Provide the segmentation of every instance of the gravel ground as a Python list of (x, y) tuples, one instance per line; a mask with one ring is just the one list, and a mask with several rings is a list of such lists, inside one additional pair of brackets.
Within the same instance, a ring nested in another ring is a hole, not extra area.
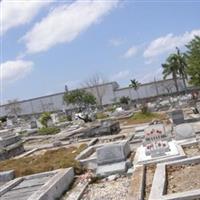
[(130, 178), (128, 177), (121, 177), (116, 180), (112, 181), (104, 180), (102, 180), (97, 183), (96, 183), (89, 185), (89, 186), (85, 192), (81, 200), (125, 200), (127, 199), (129, 184), (130, 186)]
[(188, 157), (196, 156), (200, 155), (200, 144), (196, 144), (186, 147), (182, 148), (184, 149), (184, 151)]
[(147, 200), (149, 197), (152, 185), (154, 175), (156, 167), (155, 165), (148, 165), (150, 166), (146, 166), (146, 170), (145, 185), (145, 193), (144, 200)]
[(190, 165), (172, 166), (168, 166), (167, 169), (168, 185), (167, 190), (167, 194), (181, 192), (183, 192), (191, 190), (200, 189), (200, 164), (194, 164)]

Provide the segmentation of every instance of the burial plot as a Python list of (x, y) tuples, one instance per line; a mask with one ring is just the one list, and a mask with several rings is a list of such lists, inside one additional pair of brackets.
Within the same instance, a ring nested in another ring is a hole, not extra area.
[(0, 160), (4, 160), (14, 156), (16, 156), (24, 152), (23, 143), (22, 145), (21, 137), (11, 132), (13, 131), (9, 130), (3, 130), (1, 131), (0, 132)]
[(21, 200), (52, 200), (59, 199), (63, 193), (65, 191), (68, 189), (74, 178), (74, 172), (72, 168), (67, 168), (69, 169), (62, 169), (49, 172), (46, 172), (32, 175), (23, 177), (17, 178), (7, 183), (1, 187), (0, 188), (0, 199), (3, 200), (10, 200), (14, 199)]
[(200, 199), (200, 176), (199, 172), (200, 168), (200, 156), (195, 156), (197, 157), (188, 158), (176, 161), (164, 163), (162, 164), (158, 164), (156, 169), (150, 194), (149, 200), (179, 200)]
[(167, 141), (163, 141), (163, 138), (167, 138), (165, 130), (163, 125), (159, 124), (160, 125), (154, 125), (150, 126), (146, 129), (145, 130), (145, 142), (144, 142), (146, 147), (145, 152), (146, 156), (151, 155), (151, 157), (162, 156), (160, 155), (165, 155), (166, 152), (170, 150), (169, 147), (169, 145)]
[(164, 126), (162, 124), (158, 124), (156, 125), (152, 125), (145, 129), (145, 138), (142, 145), (137, 149), (134, 163), (137, 164), (151, 163), (162, 162), (166, 160), (177, 159), (179, 159), (185, 157), (185, 154), (181, 146), (177, 144), (173, 141), (168, 141), (168, 137), (165, 130)]
[(105, 146), (101, 147), (96, 150), (97, 156), (97, 176), (108, 176), (112, 174), (119, 173), (125, 173), (127, 170), (127, 165), (126, 160), (131, 151), (130, 150), (130, 146), (128, 141), (127, 141), (116, 144), (106, 144)]

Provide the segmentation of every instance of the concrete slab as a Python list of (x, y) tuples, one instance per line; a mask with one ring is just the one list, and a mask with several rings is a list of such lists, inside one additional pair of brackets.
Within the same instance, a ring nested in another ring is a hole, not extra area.
[(166, 152), (165, 155), (163, 155), (156, 157), (151, 157), (151, 155), (148, 155), (148, 157), (145, 153), (145, 149), (142, 145), (137, 149), (134, 161), (134, 164), (144, 164), (157, 163), (164, 162), (172, 160), (181, 159), (186, 157), (186, 156), (181, 146), (177, 144), (173, 141), (170, 141), (169, 144), (170, 151)]
[(144, 198), (144, 192), (145, 176), (145, 166), (143, 165), (139, 166), (138, 166), (134, 168), (133, 174), (131, 179), (131, 183), (128, 194), (128, 200), (143, 200)]
[(56, 198), (60, 198), (63, 192), (67, 190), (72, 182), (74, 177), (74, 173), (73, 168), (69, 168), (67, 169), (63, 169), (32, 175), (19, 178), (15, 179), (0, 187), (0, 199), (3, 200), (9, 200), (13, 199), (20, 200), (55, 200)]
[(126, 161), (125, 163), (124, 161), (122, 162), (115, 163), (99, 166), (97, 168), (96, 175), (99, 177), (104, 177), (109, 176), (113, 174), (122, 174), (126, 173), (127, 169)]

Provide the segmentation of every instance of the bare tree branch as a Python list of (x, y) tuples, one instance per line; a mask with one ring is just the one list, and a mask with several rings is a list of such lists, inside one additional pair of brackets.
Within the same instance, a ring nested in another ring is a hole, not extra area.
[(104, 84), (107, 82), (104, 77), (100, 74), (96, 73), (98, 74), (95, 74), (86, 80), (83, 84), (84, 87), (89, 87), (90, 90), (96, 98), (99, 105), (102, 106), (103, 102), (103, 98), (105, 94), (106, 90), (106, 88)]

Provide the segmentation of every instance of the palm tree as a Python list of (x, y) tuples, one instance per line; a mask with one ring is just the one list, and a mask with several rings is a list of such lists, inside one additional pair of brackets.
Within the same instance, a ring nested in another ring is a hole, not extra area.
[(135, 79), (133, 79), (129, 81), (131, 81), (130, 85), (129, 83), (129, 87), (134, 89), (135, 90), (137, 94), (137, 98), (139, 99), (139, 95), (138, 90), (141, 84)]
[(179, 65), (179, 70), (178, 70), (181, 77), (182, 77), (184, 86), (185, 88), (186, 91), (187, 89), (186, 81), (188, 78), (187, 74), (186, 70), (187, 72), (187, 67), (186, 58), (185, 54), (181, 53), (178, 47), (176, 47), (177, 51), (177, 57)]
[(179, 72), (179, 62), (177, 58), (177, 55), (175, 54), (169, 54), (171, 55), (167, 58), (166, 63), (162, 64), (163, 70), (163, 78), (165, 79), (170, 75), (172, 75), (172, 77), (174, 81), (177, 92), (179, 92), (178, 83), (177, 81)]

